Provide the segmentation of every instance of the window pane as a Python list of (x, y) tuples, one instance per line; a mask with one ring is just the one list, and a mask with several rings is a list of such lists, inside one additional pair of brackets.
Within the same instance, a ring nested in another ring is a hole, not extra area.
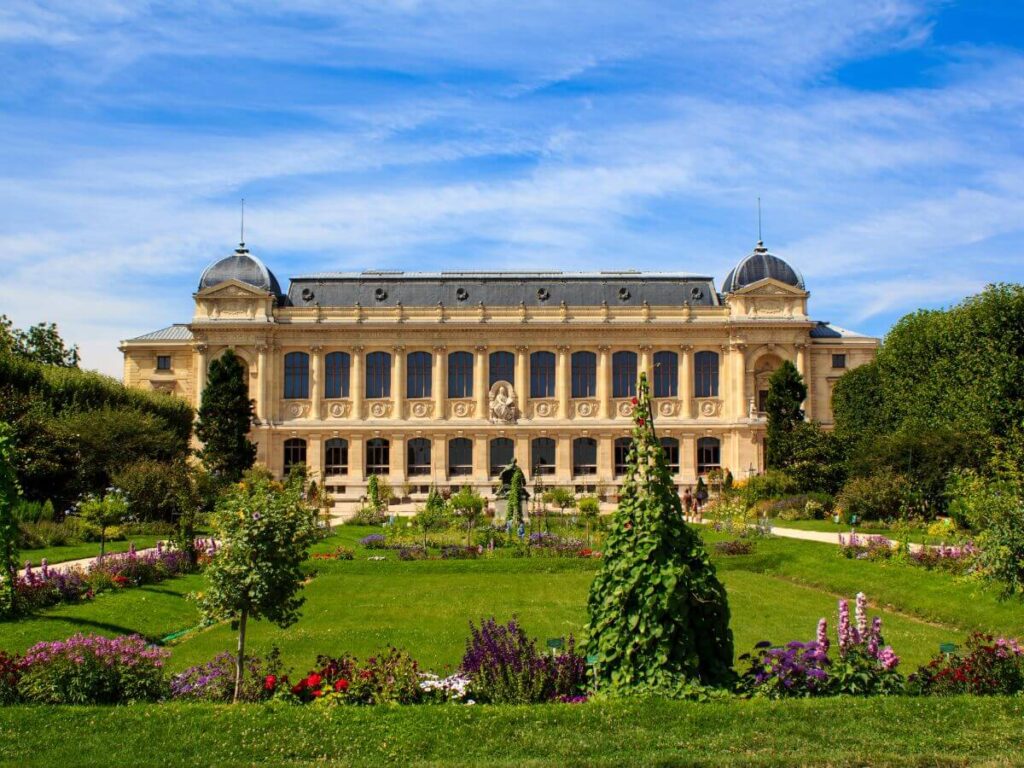
[(636, 396), (637, 371), (637, 353), (626, 351), (620, 351), (613, 354), (612, 358), (613, 376), (613, 397), (619, 398)]
[(292, 467), (298, 465), (304, 465), (306, 462), (306, 441), (299, 438), (290, 438), (284, 442), (284, 474), (288, 475)]
[(325, 441), (325, 465), (324, 472), (325, 476), (344, 475), (348, 473), (348, 444), (346, 440), (339, 438), (333, 438)]
[(448, 470), (450, 475), (468, 475), (472, 474), (473, 450), (472, 441), (467, 438), (456, 438), (449, 441), (449, 468)]
[(720, 467), (720, 439), (711, 437), (704, 437), (697, 440), (697, 470), (699, 474), (703, 474), (714, 468)]
[(431, 472), (431, 440), (423, 438), (415, 438), (408, 441), (407, 448), (407, 471), (410, 476), (423, 475), (429, 475)]
[(665, 437), (660, 439), (661, 444), (669, 470), (674, 474), (678, 474), (679, 470), (679, 441), (674, 438)]
[(512, 352), (502, 351), (490, 353), (489, 360), (489, 388), (499, 381), (505, 381), (514, 385), (515, 381), (515, 357)]
[(832, 368), (846, 368), (846, 354), (832, 354)]
[(350, 354), (343, 352), (333, 352), (325, 356), (325, 388), (324, 397), (329, 398), (349, 398)]
[(157, 356), (157, 370), (171, 370), (171, 356)]
[(390, 353), (379, 351), (368, 354), (366, 360), (366, 398), (386, 398), (391, 396), (391, 357)]
[(614, 448), (614, 470), (616, 476), (627, 473), (630, 448), (632, 443), (631, 438), (624, 437), (615, 439)]
[(547, 475), (554, 474), (555, 470), (555, 441), (550, 438), (536, 438), (531, 443), (531, 466), (534, 475)]
[(707, 351), (702, 351), (695, 354), (694, 388), (696, 397), (718, 397), (719, 357), (718, 353)]
[(386, 475), (390, 472), (389, 461), (389, 441), (381, 438), (375, 438), (368, 441), (366, 445), (366, 471), (367, 475)]
[(492, 477), (498, 475), (503, 468), (510, 463), (514, 455), (514, 443), (512, 439), (503, 437), (491, 440), (489, 445), (490, 453), (490, 473)]
[(596, 354), (588, 351), (580, 351), (572, 354), (571, 361), (572, 397), (577, 398), (596, 397)]
[(309, 355), (302, 352), (292, 352), (285, 355), (284, 360), (285, 373), (284, 380), (284, 397), (304, 399), (309, 397)]
[(678, 397), (678, 356), (675, 352), (667, 351), (661, 351), (654, 354), (654, 362), (653, 383), (654, 397)]
[(531, 378), (530, 393), (530, 398), (538, 398), (553, 397), (555, 393), (555, 355), (551, 352), (535, 352), (530, 355), (530, 374)]
[(431, 398), (432, 368), (432, 356), (430, 352), (418, 351), (409, 354), (407, 358), (407, 398)]
[(452, 352), (448, 358), (448, 398), (464, 398), (473, 396), (473, 354), (466, 351)]
[(594, 475), (597, 471), (597, 443), (595, 439), (591, 438), (578, 438), (573, 441), (573, 464), (572, 473), (575, 476), (586, 475)]

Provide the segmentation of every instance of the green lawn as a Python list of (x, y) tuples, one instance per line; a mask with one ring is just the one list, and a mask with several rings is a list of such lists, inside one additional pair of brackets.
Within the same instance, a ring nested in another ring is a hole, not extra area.
[[(38, 566), (44, 558), (51, 564), (99, 556), (100, 546), (99, 542), (89, 542), (80, 544), (21, 550), (19, 554), (19, 560), (23, 565), (25, 561), (30, 561), (33, 566)], [(133, 536), (130, 540), (107, 542), (105, 548), (106, 553), (119, 553), (128, 551), (133, 541), (138, 550), (154, 547), (158, 541), (167, 537), (152, 535)]]
[[(772, 521), (772, 527), (821, 532), (849, 534), (853, 528), (860, 536), (869, 536), (880, 535), (893, 540), (898, 540), (898, 534), (890, 528), (868, 529), (843, 523), (837, 524), (830, 520), (799, 520), (793, 521), (777, 519)], [(949, 539), (928, 535), (924, 530), (911, 532), (909, 539), (911, 543), (931, 544), (952, 543)]]
[(17, 707), (0, 710), (0, 762), (12, 766), (154, 766), (215, 765), (363, 766), (386, 765), (610, 766), (630, 765), (775, 766), (811, 765), (998, 766), (1022, 764), (1024, 699), (894, 698), (693, 703), (652, 700), (524, 707), (496, 706), (430, 706), (386, 708), (180, 705), (72, 708)]

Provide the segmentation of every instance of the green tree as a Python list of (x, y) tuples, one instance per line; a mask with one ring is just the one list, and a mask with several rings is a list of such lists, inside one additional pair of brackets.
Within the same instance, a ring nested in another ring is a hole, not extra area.
[(253, 401), (248, 397), (248, 385), (244, 378), (244, 366), (233, 350), (229, 349), (210, 365), (207, 384), (203, 392), (195, 434), (204, 443), (199, 455), (210, 472), (229, 481), (237, 481), (255, 462), (256, 446), (247, 438), (255, 417)]
[(566, 509), (573, 508), (577, 505), (575, 493), (570, 489), (565, 487), (557, 486), (550, 489), (543, 494), (544, 501), (559, 508), (560, 513), (564, 515)]
[(516, 529), (523, 521), (523, 502), (526, 496), (525, 489), (525, 477), (520, 467), (516, 465), (511, 477), (507, 499), (506, 514), (508, 519)]
[(301, 564), (307, 557), (309, 547), (316, 537), (316, 511), (305, 502), (303, 485), (293, 480), (284, 484), (276, 482), (264, 472), (252, 471), (226, 493), (219, 504), (213, 522), (220, 547), (206, 571), (210, 589), (200, 598), (204, 614), (212, 620), (231, 619), (232, 627), (238, 631), (234, 698), (238, 702), (243, 683), (247, 624), (249, 620), (268, 619), (283, 628), (295, 622), (304, 599), (299, 595), (303, 579)]
[(577, 503), (577, 508), (581, 515), (590, 518), (594, 518), (598, 516), (600, 508), (600, 504), (599, 499), (595, 496), (582, 496)]
[(383, 505), (381, 498), (379, 483), (379, 479), (377, 475), (371, 475), (368, 481), (367, 488), (367, 499), (372, 508), (378, 512), (382, 511)]
[(681, 696), (692, 684), (723, 685), (732, 681), (733, 642), (726, 594), (698, 534), (684, 522), (681, 504), (655, 432), (647, 378), (640, 374), (627, 472), (605, 547), (601, 567), (590, 588), (588, 603), (588, 653), (598, 656), (597, 673), (602, 685), (614, 693), (651, 693)]
[(23, 330), (14, 328), (11, 320), (5, 315), (0, 315), (0, 353), (9, 352), (42, 364), (65, 367), (77, 367), (80, 360), (77, 344), (67, 347), (55, 323), (40, 323)]
[(12, 616), (17, 610), (18, 524), (15, 514), (15, 509), (19, 496), (19, 488), (15, 468), (15, 452), (13, 442), (13, 430), (9, 424), (0, 421), (0, 567), (4, 581), (0, 596), (0, 616)]
[(471, 544), (472, 533), (483, 511), (485, 504), (484, 499), (469, 486), (464, 486), (457, 493), (452, 495), (448, 502), (449, 507), (455, 515), (464, 520), (467, 532), (467, 547)]
[(91, 495), (79, 504), (79, 513), (85, 521), (98, 527), (100, 531), (100, 557), (105, 555), (106, 532), (109, 527), (121, 524), (126, 519), (129, 510), (127, 497), (118, 488), (109, 489), (103, 496)]
[(787, 360), (782, 363), (769, 379), (769, 388), (766, 400), (767, 423), (766, 438), (766, 463), (769, 468), (785, 468), (791, 460), (792, 445), (790, 439), (798, 424), (804, 421), (802, 406), (807, 394), (807, 388), (802, 377), (792, 362)]
[(435, 487), (431, 485), (424, 507), (413, 519), (414, 526), (422, 532), (424, 550), (427, 546), (429, 532), (442, 530), (447, 527), (449, 520), (444, 501)]

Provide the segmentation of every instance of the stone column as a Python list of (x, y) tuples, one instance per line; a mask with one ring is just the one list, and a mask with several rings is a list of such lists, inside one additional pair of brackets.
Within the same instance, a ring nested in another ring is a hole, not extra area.
[(443, 419), (447, 418), (446, 407), (446, 396), (447, 382), (446, 378), (447, 360), (447, 351), (445, 345), (433, 346), (433, 372), (432, 391), (434, 406), (434, 419)]
[(488, 436), (482, 434), (473, 436), (473, 464), (472, 477), (475, 483), (486, 486), (488, 482), (489, 478)]
[(309, 434), (304, 436), (307, 442), (307, 447), (306, 462), (309, 479), (315, 480), (319, 487), (323, 485), (324, 468), (323, 457), (323, 442), (321, 434)]
[(258, 343), (256, 347), (257, 353), (257, 372), (258, 378), (257, 387), (256, 412), (258, 421), (263, 424), (269, 423), (269, 412), (267, 398), (268, 394), (269, 364), (269, 352), (267, 343)]
[(731, 373), (732, 385), (732, 392), (731, 415), (737, 419), (745, 418), (748, 410), (746, 387), (746, 371), (745, 356), (746, 344), (738, 343), (732, 345), (731, 351), (733, 364)]
[(516, 346), (515, 387), (517, 399), (517, 405), (520, 417), (525, 417), (527, 412), (527, 403), (529, 395), (528, 383), (530, 378), (528, 377), (529, 367), (528, 346)]
[(195, 350), (196, 366), (194, 402), (197, 410), (202, 406), (202, 395), (206, 385), (209, 362), (209, 356), (208, 345), (204, 343), (197, 343), (194, 348)]
[(391, 482), (396, 495), (401, 495), (401, 489), (399, 486), (406, 481), (406, 462), (407, 458), (406, 441), (405, 436), (401, 434), (391, 434), (390, 439), (389, 472), (389, 481)]
[(694, 380), (693, 349), (692, 345), (680, 345), (678, 380), (679, 388), (678, 392), (681, 403), (681, 417), (687, 419), (694, 419)]
[(732, 378), (730, 366), (731, 361), (728, 344), (722, 344), (719, 350), (720, 355), (719, 360), (719, 381), (718, 398), (723, 401), (720, 413), (723, 417), (731, 414), (730, 408), (731, 404), (730, 389), (732, 385)]
[(365, 438), (361, 435), (354, 435), (349, 438), (349, 469), (348, 480), (356, 482), (360, 482), (365, 480)]
[(803, 378), (807, 388), (807, 396), (804, 402), (804, 406), (805, 418), (810, 421), (813, 417), (812, 404), (812, 374), (810, 360), (810, 351), (808, 345), (803, 343), (796, 344), (796, 363), (798, 371)]
[(532, 466), (530, 462), (530, 437), (527, 435), (517, 435), (513, 437), (514, 443), (514, 456), (517, 460), (517, 463), (524, 473), (527, 479), (532, 480)]
[(391, 396), (393, 405), (392, 417), (398, 419), (404, 419), (406, 388), (405, 361), (405, 348), (401, 346), (394, 346), (393, 351)]
[(653, 397), (653, 364), (651, 351), (652, 347), (649, 345), (641, 345), (639, 349), (638, 373), (645, 373)]
[(680, 475), (681, 481), (685, 484), (694, 485), (697, 479), (696, 472), (696, 435), (690, 434), (680, 435)]
[(475, 349), (475, 355), (473, 372), (474, 378), (473, 384), (476, 407), (476, 417), (480, 419), (488, 419), (488, 394), (487, 381), (488, 357), (486, 345), (477, 345)]
[(447, 463), (448, 455), (447, 446), (447, 437), (444, 435), (436, 435), (432, 437), (431, 454), (431, 461), (433, 468), (433, 477), (435, 482), (440, 484), (448, 482)]
[(351, 418), (359, 420), (363, 418), (363, 413), (365, 386), (364, 359), (364, 346), (353, 346), (351, 353), (350, 385), (351, 407)]
[(554, 479), (556, 484), (569, 484), (572, 479), (572, 444), (573, 436), (569, 435), (556, 435), (556, 463)]
[(570, 367), (569, 346), (561, 345), (557, 347), (558, 356), (556, 374), (556, 392), (558, 400), (558, 410), (560, 418), (569, 419), (571, 415), (570, 410)]
[(311, 403), (310, 408), (310, 418), (314, 420), (320, 420), (322, 416), (321, 411), (324, 386), (323, 385), (323, 347), (319, 345), (315, 345), (311, 347), (311, 357), (310, 396)]
[(614, 438), (610, 435), (601, 435), (597, 437), (597, 463), (598, 461), (596, 480), (597, 484), (611, 484), (614, 480)]
[(598, 346), (597, 387), (597, 391), (599, 404), (598, 415), (600, 419), (611, 419), (611, 395), (612, 389), (611, 372), (610, 347), (606, 345)]

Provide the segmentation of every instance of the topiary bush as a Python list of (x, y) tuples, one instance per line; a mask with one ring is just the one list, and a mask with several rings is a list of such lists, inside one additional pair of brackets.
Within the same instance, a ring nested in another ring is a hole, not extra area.
[(646, 374), (641, 374), (634, 403), (632, 439), (626, 476), (604, 549), (602, 566), (591, 586), (588, 601), (588, 654), (597, 656), (597, 672), (600, 688), (613, 694), (652, 693), (675, 696), (685, 695), (701, 685), (724, 685), (732, 682), (733, 643), (726, 592), (697, 533), (684, 522), (681, 504), (665, 462), (664, 454), (655, 433)]

